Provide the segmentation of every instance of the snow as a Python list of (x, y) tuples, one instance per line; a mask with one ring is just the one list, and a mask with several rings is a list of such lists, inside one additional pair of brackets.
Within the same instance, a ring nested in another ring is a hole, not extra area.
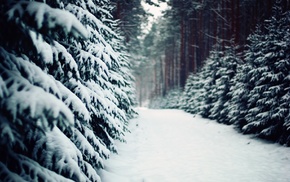
[(90, 101), (86, 100), (91, 96), (87, 95), (89, 94), (85, 88), (80, 82), (73, 79), (72, 80), (71, 78), (69, 83), (76, 89), (74, 93), (66, 87), (59, 82), (57, 82), (58, 87), (62, 95), (62, 99), (65, 104), (71, 107), (78, 116), (84, 119), (83, 121), (87, 121), (88, 122), (91, 118), (90, 113), (86, 107), (87, 103), (88, 105)]
[[(78, 66), (75, 60), (71, 54), (68, 51), (65, 47), (56, 41), (54, 41), (53, 44), (52, 50), (55, 55), (59, 55), (60, 53), (62, 57), (57, 58), (57, 56), (56, 57), (56, 61), (60, 61), (60, 62), (64, 60), (65, 62), (61, 64), (67, 65), (70, 70), (73, 71), (77, 72), (77, 77), (79, 77), (78, 72)], [(63, 60), (58, 60), (59, 58)], [(67, 71), (66, 74), (68, 74)], [(64, 70), (63, 73), (64, 75)]]
[[(34, 19), (32, 20), (36, 22), (37, 28), (38, 29), (40, 29), (44, 27), (42, 26), (46, 26), (50, 29), (52, 29), (58, 26), (62, 27), (65, 32), (67, 33), (71, 33), (76, 37), (88, 38), (88, 33), (86, 29), (79, 21), (74, 15), (66, 11), (64, 11), (60, 9), (51, 8), (51, 7), (44, 3), (38, 2), (19, 2), (10, 9), (7, 14), (8, 16), (8, 20), (11, 20), (14, 16), (18, 14), (21, 18), (24, 14), (24, 12), (26, 12)], [(22, 8), (27, 7), (24, 9)], [(47, 23), (47, 25), (44, 24)]]
[[(86, 17), (86, 21), (90, 22), (94, 27), (94, 24), (99, 31), (105, 31), (112, 35), (116, 37), (118, 37), (118, 35), (111, 29), (105, 25), (97, 18), (91, 13), (89, 11), (85, 11), (81, 8), (77, 6), (72, 4), (68, 4), (66, 7), (66, 9), (74, 14), (80, 19), (83, 17)], [(88, 39), (89, 34), (87, 31), (85, 34)], [(94, 7), (97, 8), (97, 6)], [(81, 27), (82, 26), (78, 27), (81, 28)], [(92, 33), (91, 34), (92, 36)]]
[(290, 181), (290, 148), (262, 141), (250, 135), (241, 135), (231, 126), (223, 125), (216, 122), (191, 115), (179, 110), (152, 110), (139, 108), (139, 118), (130, 121), (130, 125), (131, 133), (126, 135), (127, 143), (117, 143), (119, 154), (113, 154), (109, 160), (105, 161), (105, 169), (99, 172), (103, 182), (161, 182), (234, 182), (246, 182), (250, 181), (261, 182), (285, 182)]
[(7, 167), (6, 165), (1, 162), (0, 163), (0, 172), (2, 173), (6, 173), (7, 175), (5, 176), (3, 175), (1, 180), (6, 181), (10, 180), (8, 179), (15, 181), (22, 182), (26, 182), (26, 180), (22, 179), (20, 176), (15, 173), (11, 172)]
[(96, 136), (92, 130), (84, 126), (83, 126), (85, 138), (86, 137), (92, 144), (93, 142), (92, 146), (93, 144), (95, 148), (101, 156), (102, 158), (106, 158), (107, 160), (108, 156), (109, 158), (110, 152), (106, 147), (104, 143), (100, 142), (102, 140), (97, 136)]
[(9, 89), (11, 94), (8, 101), (7, 99), (0, 104), (6, 105), (7, 110), (12, 112), (14, 121), (19, 113), (25, 113), (26, 110), (30, 109), (30, 117), (35, 118), (40, 118), (42, 122), (36, 124), (40, 124), (45, 126), (48, 122), (46, 117), (51, 117), (55, 118), (62, 117), (64, 120), (63, 124), (67, 125), (71, 125), (74, 123), (74, 119), (73, 115), (67, 106), (57, 98), (53, 95), (46, 92), (42, 89), (38, 87), (33, 87), (27, 80), (21, 79), (20, 75), (17, 77), (11, 72), (10, 74), (7, 70), (7, 75), (11, 76), (7, 80), (7, 84), (11, 85)]
[[(15, 173), (10, 171), (1, 161), (0, 164), (0, 169), (2, 173), (5, 169), (5, 172), (9, 175), (5, 176), (5, 174), (1, 176), (1, 181), (15, 181), (19, 182), (30, 181), (44, 181), (43, 178), (46, 181), (67, 182), (72, 182), (72, 180), (66, 178), (40, 165), (36, 162), (25, 156), (20, 154), (12, 154), (11, 156), (15, 162), (20, 164), (20, 166), (21, 174), (19, 175)], [(29, 172), (28, 175), (25, 171), (25, 170)]]
[[(39, 160), (43, 162), (46, 168), (55, 170), (59, 174), (64, 173), (62, 174), (67, 174), (69, 178), (73, 178), (77, 181), (86, 181), (87, 176), (83, 172), (80, 167), (83, 164), (79, 161), (83, 161), (82, 154), (70, 139), (58, 128), (54, 127), (51, 131), (46, 133), (46, 138), (42, 138), (42, 139), (37, 141), (33, 154), (36, 159), (40, 149), (42, 153), (42, 155)], [(42, 148), (44, 142), (46, 146), (44, 150)]]
[(40, 54), (42, 59), (44, 63), (51, 64), (53, 64), (53, 54), (51, 46), (46, 42), (44, 40), (42, 36), (33, 31), (29, 31), (29, 32), (31, 39), (33, 42), (38, 53), (39, 54)]

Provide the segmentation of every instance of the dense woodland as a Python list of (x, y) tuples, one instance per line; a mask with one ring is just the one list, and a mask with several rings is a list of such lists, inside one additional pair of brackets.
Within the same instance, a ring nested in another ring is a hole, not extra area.
[(18, 1), (2, 0), (0, 7), (0, 127), (0, 177), (1, 181), (101, 181), (97, 170), (104, 167), (104, 160), (109, 158), (111, 152), (117, 152), (115, 140), (124, 141), (124, 135), (128, 130), (127, 126), (129, 119), (137, 115), (133, 108), (136, 102), (133, 77), (131, 73), (130, 58), (125, 43), (126, 34), (122, 31), (119, 20), (113, 14), (116, 9), (116, 3), (106, 0), (74, 0)]
[[(290, 146), (290, 57), (290, 10), (290, 2), (286, 0), (191, 0), (162, 0), (156, 1), (142, 0), (37, 0), (2, 0), (0, 7), (0, 134), (0, 180), (8, 181), (101, 181), (98, 170), (105, 167), (104, 160), (109, 158), (111, 152), (119, 152), (115, 144), (115, 140), (124, 141), (124, 136), (128, 129), (128, 121), (137, 115), (133, 107), (149, 100), (151, 107), (166, 108), (178, 108), (222, 123), (235, 125), (240, 132), (251, 134)], [(147, 33), (142, 30), (147, 23), (150, 13), (144, 10), (142, 3), (158, 6), (158, 1), (167, 3), (168, 7)]]
[[(206, 60), (209, 57), (212, 50), (224, 50), (227, 46), (235, 47), (237, 53), (242, 53), (246, 48), (248, 36), (255, 31), (257, 25), (261, 24), (266, 19), (271, 18), (273, 8), (275, 0), (262, 1), (258, 0), (210, 0), (194, 1), (170, 0), (168, 3), (168, 8), (163, 15), (153, 26), (149, 34), (145, 38), (143, 43), (144, 51), (143, 55), (148, 59), (148, 64), (153, 58), (155, 66), (154, 78), (150, 79), (154, 81), (154, 90), (150, 97), (157, 95), (164, 95), (170, 90), (179, 87), (183, 88), (190, 73), (195, 73), (200, 71)], [(289, 1), (283, 0), (279, 3), (284, 11), (289, 9)]]
[[(151, 70), (152, 78), (148, 88), (153, 88), (149, 96), (151, 108), (178, 108), (194, 114), (198, 114), (206, 118), (216, 120), (221, 123), (235, 125), (238, 130), (245, 134), (253, 134), (259, 137), (290, 146), (290, 114), (289, 95), (290, 61), (289, 56), (290, 4), (288, 0), (267, 1), (251, 0), (229, 1), (225, 0), (215, 1), (186, 1), (180, 4), (173, 0), (170, 7), (153, 27), (151, 32), (145, 38), (144, 43), (156, 45), (156, 48), (149, 47), (151, 56), (156, 63)], [(166, 38), (161, 40), (157, 37)], [(159, 53), (153, 52), (157, 50)]]

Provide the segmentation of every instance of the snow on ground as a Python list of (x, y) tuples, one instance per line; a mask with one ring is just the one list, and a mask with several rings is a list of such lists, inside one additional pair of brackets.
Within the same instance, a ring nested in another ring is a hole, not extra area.
[(106, 161), (104, 170), (100, 171), (103, 182), (290, 182), (290, 149), (276, 144), (269, 143), (256, 139), (249, 135), (242, 135), (236, 132), (232, 126), (228, 126), (204, 119), (198, 116), (194, 117), (191, 115), (179, 110), (152, 110), (139, 108), (140, 116), (136, 119), (132, 120), (130, 126), (132, 132), (126, 136), (127, 143), (118, 143), (119, 155), (113, 155)]

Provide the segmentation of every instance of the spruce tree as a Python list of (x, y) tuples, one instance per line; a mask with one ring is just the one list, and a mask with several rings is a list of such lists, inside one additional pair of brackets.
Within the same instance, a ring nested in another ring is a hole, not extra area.
[(230, 97), (229, 103), (230, 103), (229, 107), (229, 111), (227, 115), (227, 118), (229, 118), (229, 123), (237, 125), (237, 128), (241, 128), (245, 123), (246, 122), (245, 117), (247, 113), (248, 107), (247, 103), (250, 97), (249, 93), (250, 91), (253, 87), (253, 83), (250, 81), (251, 75), (247, 74), (251, 71), (251, 66), (246, 63), (242, 63), (244, 64), (239, 64), (237, 67), (237, 72), (233, 79), (233, 84), (230, 88), (229, 93), (228, 93)]
[(202, 104), (200, 109), (200, 113), (202, 117), (208, 118), (210, 119), (214, 119), (214, 115), (212, 115), (212, 109), (214, 108), (214, 104), (218, 101), (218, 97), (215, 93), (217, 92), (217, 79), (219, 79), (221, 75), (220, 76), (219, 71), (221, 67), (221, 58), (223, 53), (219, 51), (215, 50), (213, 51), (212, 51), (210, 55), (205, 62), (205, 64), (201, 71), (201, 79), (202, 79), (204, 83), (203, 88), (204, 90), (200, 96), (202, 100)]
[(204, 91), (203, 87), (204, 83), (204, 80), (201, 79), (201, 72), (189, 75), (188, 79), (187, 79), (185, 87), (181, 98), (180, 109), (193, 114), (199, 114), (200, 112), (201, 105), (203, 104), (201, 95), (202, 95)]
[[(289, 92), (288, 88), (289, 82), (289, 39), (289, 12), (283, 13), (279, 6), (275, 6), (273, 10), (274, 14), (272, 18), (268, 20), (249, 37), (249, 48), (246, 52), (245, 60), (247, 65), (243, 66), (242, 72), (245, 74), (244, 78), (240, 79), (242, 85), (243, 85), (241, 93), (246, 94), (247, 100), (246, 105), (242, 105), (241, 107), (246, 109), (243, 112), (244, 120), (238, 120), (237, 123), (244, 133), (255, 133), (260, 137), (289, 144), (289, 128), (287, 128), (287, 117), (289, 113)], [(238, 107), (240, 108), (241, 103), (237, 103)]]
[(235, 48), (233, 47), (226, 47), (221, 56), (219, 60), (220, 60), (220, 66), (216, 74), (217, 80), (216, 78), (215, 92), (212, 93), (217, 100), (216, 101), (211, 109), (211, 113), (210, 118), (212, 118), (216, 120), (221, 123), (230, 124), (230, 118), (228, 118), (228, 112), (230, 111), (231, 107), (232, 104), (230, 102), (231, 96), (229, 93), (231, 87), (234, 83), (233, 79), (236, 73), (238, 64), (240, 63), (239, 57), (235, 54)]
[(15, 181), (101, 181), (96, 171), (104, 166), (103, 160), (109, 157), (110, 151), (115, 151), (114, 138), (122, 141), (128, 119), (132, 114), (132, 104), (126, 94), (131, 92), (131, 83), (124, 81), (123, 73), (125, 68), (128, 68), (123, 54), (114, 42), (121, 39), (110, 24), (115, 24), (109, 11), (112, 7), (108, 1), (46, 1), (47, 4), (33, 1), (17, 1), (11, 2), (7, 0), (1, 6), (0, 55), (1, 59), (0, 66), (1, 71), (0, 84), (1, 111), (0, 116), (1, 144), (0, 171), (1, 179)]

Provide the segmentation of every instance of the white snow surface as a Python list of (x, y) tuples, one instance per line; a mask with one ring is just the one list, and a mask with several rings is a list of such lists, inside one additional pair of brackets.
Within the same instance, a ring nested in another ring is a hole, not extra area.
[(290, 148), (267, 142), (255, 138), (251, 135), (241, 135), (231, 126), (223, 125), (216, 122), (212, 121), (177, 110), (154, 110), (139, 108), (139, 118), (131, 120), (130, 125), (131, 133), (126, 135), (127, 143), (117, 143), (119, 154), (113, 154), (109, 160), (105, 161), (105, 169), (99, 172), (103, 182), (250, 182), (290, 182)]
[(62, 10), (60, 9), (52, 8), (46, 4), (41, 2), (29, 2), (24, 1), (16, 3), (7, 13), (8, 17), (8, 20), (10, 20), (16, 16), (14, 15), (18, 15), (21, 19), (25, 12), (26, 12), (33, 18), (37, 25), (36, 29), (41, 29), (46, 23), (47, 28), (51, 29), (56, 27), (58, 26), (62, 27), (65, 32), (67, 33), (71, 33), (76, 37), (88, 38), (88, 32), (84, 26), (81, 23), (74, 15), (67, 11)]

